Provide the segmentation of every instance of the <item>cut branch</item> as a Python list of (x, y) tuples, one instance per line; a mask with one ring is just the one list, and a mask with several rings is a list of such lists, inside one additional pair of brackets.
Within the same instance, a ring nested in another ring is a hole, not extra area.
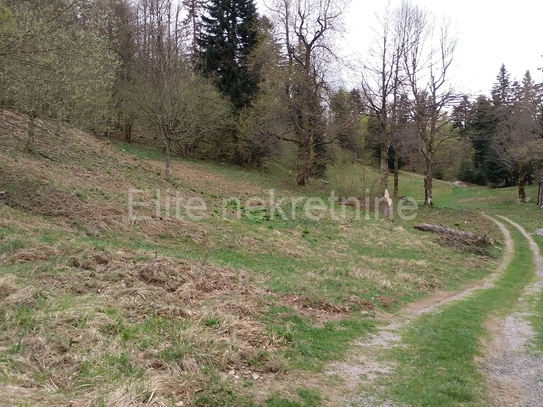
[(414, 227), (414, 228), (418, 230), (436, 233), (442, 235), (446, 235), (453, 236), (466, 241), (487, 245), (494, 245), (494, 239), (486, 236), (481, 235), (471, 232), (467, 232), (450, 228), (445, 227), (440, 225), (436, 225), (424, 223)]

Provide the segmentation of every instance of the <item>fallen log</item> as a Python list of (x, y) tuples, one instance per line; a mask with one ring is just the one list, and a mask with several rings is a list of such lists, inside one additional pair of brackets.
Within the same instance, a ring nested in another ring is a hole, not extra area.
[(424, 223), (414, 227), (414, 228), (418, 230), (431, 232), (436, 233), (443, 235), (453, 236), (468, 242), (476, 243), (484, 245), (494, 245), (494, 239), (489, 237), (470, 232), (463, 231), (445, 227), (441, 225), (436, 225)]

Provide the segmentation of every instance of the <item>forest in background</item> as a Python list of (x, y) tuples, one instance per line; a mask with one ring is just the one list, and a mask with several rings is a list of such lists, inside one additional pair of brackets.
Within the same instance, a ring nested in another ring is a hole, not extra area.
[[(360, 68), (360, 85), (350, 90), (334, 86), (339, 61), (336, 52), (347, 2), (336, 0), (268, 0), (265, 15), (259, 14), (253, 0), (23, 0), (0, 0), (0, 106), (28, 116), (27, 150), (32, 152), (36, 136), (35, 120), (42, 117), (56, 122), (59, 130), (64, 126), (78, 127), (104, 137), (163, 146), (165, 161), (164, 178), (170, 178), (170, 157), (198, 158), (261, 168), (269, 160), (277, 160), (292, 169), (294, 181), (302, 187), (315, 178), (325, 178), (330, 167), (348, 169), (351, 162), (380, 168), (380, 183), (370, 193), (381, 197), (388, 188), (398, 197), (398, 171), (402, 169), (424, 174), (425, 204), (433, 205), (433, 178), (462, 181), (495, 187), (519, 185), (519, 201), (526, 201), (525, 185), (538, 181), (543, 154), (543, 86), (528, 72), (517, 82), (502, 64), (490, 93), (472, 99), (451, 83), (450, 71), (458, 41), (446, 22), (438, 22), (432, 14), (408, 0), (370, 23), (375, 27), (373, 44)], [(394, 187), (389, 186), (389, 173), (394, 173)]]

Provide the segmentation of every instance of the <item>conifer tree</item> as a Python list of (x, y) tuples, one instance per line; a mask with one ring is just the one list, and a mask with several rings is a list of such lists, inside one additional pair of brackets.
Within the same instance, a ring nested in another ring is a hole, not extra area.
[(257, 79), (248, 68), (248, 59), (258, 42), (257, 21), (258, 17), (254, 0), (211, 0), (204, 8), (205, 14), (202, 18), (202, 31), (197, 42), (200, 49), (200, 65), (203, 72), (206, 76), (213, 78), (220, 91), (230, 99), (237, 112), (248, 105), (258, 91)]
[(496, 78), (496, 81), (491, 91), (492, 99), (495, 106), (501, 106), (511, 104), (513, 96), (513, 91), (510, 76), (504, 64), (502, 64), (499, 73)]
[(186, 18), (184, 22), (190, 42), (191, 55), (193, 56), (198, 53), (198, 39), (201, 34), (202, 24), (200, 17), (204, 4), (204, 0), (183, 0), (182, 3), (187, 13)]

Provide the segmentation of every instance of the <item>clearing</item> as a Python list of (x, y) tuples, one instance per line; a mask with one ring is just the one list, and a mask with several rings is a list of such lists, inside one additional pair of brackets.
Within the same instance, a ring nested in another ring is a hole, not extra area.
[[(480, 214), (504, 215), (531, 231), (540, 226), (540, 211), (532, 205), (515, 205), (513, 191), (493, 191), (436, 181), (435, 195), (439, 208), (419, 208), (414, 219), (384, 220), (373, 215), (358, 217), (355, 208), (337, 204), (316, 209), (308, 216), (303, 205), (311, 198), (329, 199), (331, 191), (352, 191), (358, 179), (370, 186), (377, 174), (363, 167), (345, 177), (332, 177), (329, 184), (317, 181), (302, 190), (294, 185), (288, 170), (276, 164), (260, 171), (202, 162), (174, 161), (171, 181), (163, 180), (159, 150), (134, 144), (109, 143), (66, 128), (56, 135), (55, 126), (38, 120), (36, 148), (32, 155), (23, 151), (27, 121), (11, 112), (0, 111), (0, 365), (3, 405), (62, 406), (294, 406), (346, 405), (354, 400), (389, 399), (401, 405), (403, 397), (386, 380), (394, 379), (403, 362), (394, 354), (380, 352), (394, 342), (415, 349), (403, 335), (440, 305), (488, 290), (500, 267), (513, 253), (494, 220)], [(412, 228), (422, 222), (440, 224), (493, 237), (498, 241), (491, 249), (451, 243)], [(421, 177), (402, 173), (401, 194), (421, 200)], [(541, 309), (535, 288), (521, 305)], [(272, 198), (287, 216), (273, 216), (266, 209)], [(484, 383), (485, 375), (476, 368), (474, 383)], [(492, 387), (492, 364), (489, 358), (486, 374)], [(477, 387), (479, 400), (486, 398), (485, 386)], [(131, 207), (138, 220), (130, 216), (129, 196), (137, 203)], [(484, 334), (476, 337), (482, 357)], [(496, 307), (496, 318), (508, 318)], [(537, 323), (533, 334), (539, 339)]]

